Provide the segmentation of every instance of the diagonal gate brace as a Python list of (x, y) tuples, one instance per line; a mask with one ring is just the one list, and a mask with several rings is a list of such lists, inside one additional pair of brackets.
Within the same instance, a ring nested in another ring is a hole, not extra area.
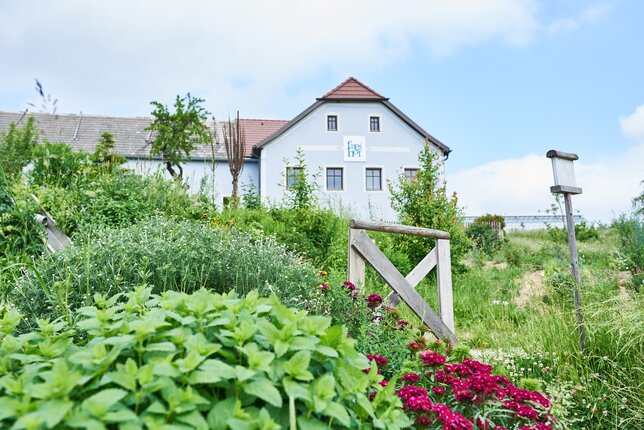
[(355, 238), (351, 245), (365, 260), (369, 262), (385, 281), (390, 285), (397, 295), (401, 297), (438, 339), (447, 339), (453, 344), (457, 344), (458, 342), (453, 332), (445, 325), (441, 319), (415, 290), (410, 282), (406, 279), (400, 273), (365, 232), (361, 231)]

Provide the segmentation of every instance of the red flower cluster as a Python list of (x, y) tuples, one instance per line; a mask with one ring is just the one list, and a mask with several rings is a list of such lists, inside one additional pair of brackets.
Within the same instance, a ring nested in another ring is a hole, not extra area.
[(356, 286), (353, 283), (346, 281), (343, 284), (343, 286), (347, 288), (351, 291), (355, 291), (356, 290)]
[(369, 306), (372, 309), (377, 307), (383, 302), (383, 298), (379, 295), (375, 294), (370, 294), (366, 299)]
[(414, 372), (410, 373), (404, 374), (402, 378), (400, 378), (404, 381), (407, 381), (413, 384), (413, 383), (417, 382), (420, 378), (420, 375)]
[(408, 400), (412, 398), (421, 396), (428, 397), (428, 393), (426, 389), (422, 387), (412, 385), (408, 385), (401, 388), (398, 392), (399, 397), (404, 400)]
[(431, 350), (421, 351), (421, 362), (426, 365), (433, 366), (445, 364), (446, 360), (446, 357)]
[[(506, 430), (510, 428), (520, 428), (520, 430), (552, 430), (553, 418), (548, 412), (550, 401), (539, 392), (530, 391), (516, 387), (507, 377), (493, 374), (493, 367), (467, 357), (459, 363), (446, 364), (451, 352), (447, 345), (437, 342), (436, 349), (447, 352), (445, 356), (418, 343), (413, 343), (409, 345), (411, 351), (418, 354), (419, 361), (422, 365), (423, 372), (412, 372), (404, 374), (400, 380), (405, 384), (396, 392), (402, 400), (405, 411), (412, 417), (417, 428), (424, 428), (448, 430), (471, 430), (475, 429), (496, 430)], [(499, 414), (487, 414), (482, 417), (480, 412), (491, 408), (499, 410)]]
[(367, 354), (366, 356), (369, 361), (370, 361), (374, 360), (379, 368), (383, 367), (388, 363), (388, 359), (380, 355), (376, 354)]
[(412, 352), (421, 350), (425, 348), (426, 346), (424, 342), (422, 343), (416, 342), (412, 342), (407, 345), (408, 347)]

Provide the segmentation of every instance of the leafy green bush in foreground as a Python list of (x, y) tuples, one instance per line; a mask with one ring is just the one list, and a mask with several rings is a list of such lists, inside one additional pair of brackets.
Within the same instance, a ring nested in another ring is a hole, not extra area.
[(254, 289), (266, 296), (273, 292), (288, 305), (300, 303), (309, 288), (316, 284), (315, 269), (299, 261), (295, 256), (269, 238), (254, 240), (249, 235), (233, 231), (220, 230), (192, 221), (177, 222), (161, 218), (152, 218), (123, 229), (100, 228), (79, 233), (73, 246), (39, 260), (17, 283), (9, 298), (25, 314), (33, 318), (55, 318), (81, 306), (90, 304), (94, 293), (109, 295), (130, 290), (132, 286), (146, 282), (154, 286), (155, 293), (167, 290), (193, 292), (203, 287), (216, 292), (226, 292), (234, 289), (242, 295)]
[(330, 318), (310, 316), (281, 305), (277, 298), (263, 299), (253, 292), (241, 300), (233, 294), (214, 294), (202, 289), (191, 295), (169, 291), (160, 295), (151, 295), (151, 289), (143, 286), (123, 296), (118, 295), (108, 299), (96, 294), (96, 306), (79, 309), (79, 323), (71, 327), (64, 322), (40, 322), (39, 330), (15, 337), (9, 333), (18, 325), (19, 317), (15, 311), (5, 312), (0, 321), (0, 403), (0, 426), (4, 428), (81, 428), (162, 429), (271, 429), (374, 428), (398, 429), (409, 424), (394, 391), (394, 383), (384, 388), (377, 384), (382, 380), (373, 363), (369, 374), (363, 371), (370, 366), (368, 360), (355, 350), (344, 326), (330, 326)]

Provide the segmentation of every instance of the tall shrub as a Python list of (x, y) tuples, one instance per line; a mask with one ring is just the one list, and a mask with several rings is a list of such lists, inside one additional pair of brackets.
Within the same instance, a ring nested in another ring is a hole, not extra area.
[[(426, 142), (419, 156), (420, 168), (415, 179), (409, 179), (401, 174), (396, 185), (389, 183), (389, 188), (392, 198), (392, 205), (399, 215), (400, 221), (404, 224), (447, 231), (450, 235), (450, 244), (453, 266), (457, 266), (467, 247), (469, 242), (464, 233), (461, 208), (459, 208), (456, 194), (447, 195), (446, 183), (441, 172), (441, 164), (438, 154), (432, 150), (430, 143)], [(401, 239), (401, 243), (406, 249), (411, 260), (419, 261), (429, 252), (434, 245), (434, 240), (406, 236)]]

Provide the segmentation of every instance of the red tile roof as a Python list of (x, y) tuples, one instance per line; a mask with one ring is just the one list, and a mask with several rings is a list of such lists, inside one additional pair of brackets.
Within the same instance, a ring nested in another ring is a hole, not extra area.
[(240, 124), (244, 132), (246, 142), (245, 151), (246, 156), (252, 156), (252, 147), (269, 136), (276, 132), (289, 122), (285, 120), (246, 119), (240, 119)]
[(386, 98), (384, 97), (353, 77), (349, 77), (349, 78), (323, 96), (321, 99), (370, 99), (382, 100)]

